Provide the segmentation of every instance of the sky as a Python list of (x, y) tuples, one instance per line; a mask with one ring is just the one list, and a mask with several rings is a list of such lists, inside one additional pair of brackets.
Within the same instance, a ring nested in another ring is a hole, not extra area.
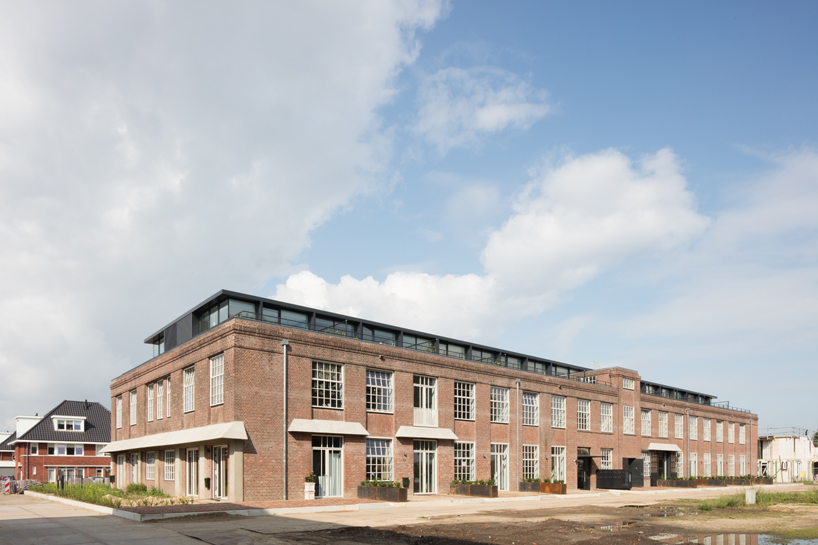
[(0, 420), (0, 429), (14, 429), (14, 415), (44, 413), (66, 398), (109, 402), (109, 380), (152, 357), (143, 339), (221, 288), (256, 294), (588, 367), (621, 366), (637, 370), (645, 380), (703, 392), (758, 414), (760, 427), (818, 428), (815, 410), (818, 358), (818, 3), (724, 2), (715, 3), (406, 1), (284, 2), (79, 2), (0, 1)]

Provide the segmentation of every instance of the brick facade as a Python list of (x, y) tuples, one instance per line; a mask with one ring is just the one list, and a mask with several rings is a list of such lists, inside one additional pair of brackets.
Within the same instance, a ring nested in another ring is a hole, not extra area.
[(103, 445), (83, 444), (83, 456), (70, 456), (48, 455), (48, 443), (37, 443), (37, 454), (31, 454), (31, 443), (15, 443), (15, 459), (16, 463), (15, 478), (36, 480), (41, 482), (54, 481), (54, 477), (62, 470), (71, 470), (72, 476), (79, 476), (80, 469), (85, 477), (105, 477), (108, 473), (110, 466), (110, 458), (106, 456), (98, 456), (95, 451)]

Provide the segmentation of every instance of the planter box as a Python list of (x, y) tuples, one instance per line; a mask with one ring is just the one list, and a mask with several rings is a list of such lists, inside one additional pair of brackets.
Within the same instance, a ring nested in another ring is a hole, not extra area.
[(408, 502), (408, 489), (406, 488), (380, 487), (370, 486), (357, 486), (357, 494), (358, 498), (376, 500), (390, 502)]
[(528, 492), (534, 492), (539, 493), (540, 489), (540, 484), (543, 483), (535, 482), (519, 482), (519, 491)]
[(545, 494), (567, 494), (567, 485), (563, 483), (539, 483), (539, 492)]
[(499, 496), (498, 486), (482, 485), (477, 485), (458, 484), (454, 485), (450, 485), (449, 494), (456, 495), (460, 495), (495, 498)]
[(769, 485), (773, 484), (773, 479), (771, 478), (757, 478), (753, 479), (753, 484), (756, 484)]
[(314, 500), (315, 498), (315, 493), (316, 483), (312, 483), (306, 482), (305, 485), (305, 500)]
[(706, 485), (709, 486), (719, 486), (723, 487), (727, 486), (727, 484), (726, 480), (722, 479), (706, 479)]
[(690, 480), (663, 480), (661, 479), (657, 481), (657, 486), (662, 487), (669, 487), (692, 488), (696, 488), (697, 486), (696, 481)]
[(697, 478), (693, 481), (695, 482), (697, 487), (702, 487), (707, 486), (707, 479), (701, 478)]
[(752, 484), (752, 481), (749, 479), (727, 479), (727, 481), (729, 485), (738, 486), (748, 486)]

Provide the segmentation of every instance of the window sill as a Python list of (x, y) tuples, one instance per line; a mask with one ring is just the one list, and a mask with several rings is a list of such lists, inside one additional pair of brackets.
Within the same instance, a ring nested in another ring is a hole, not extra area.
[(219, 402), (221, 403), (211, 404), (210, 403), (210, 407), (224, 406), (224, 402)]
[(315, 409), (334, 410), (344, 410), (344, 408), (342, 407), (333, 407), (317, 406), (313, 405), (312, 408)]
[(539, 427), (539, 425), (537, 424), (527, 424), (523, 423), (522, 425), (525, 427)]
[(394, 411), (380, 411), (367, 409), (366, 412), (369, 413), (373, 414), (377, 414), (394, 415)]

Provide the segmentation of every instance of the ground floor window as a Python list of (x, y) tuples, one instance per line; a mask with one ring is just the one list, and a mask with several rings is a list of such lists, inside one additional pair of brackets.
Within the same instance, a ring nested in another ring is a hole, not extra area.
[(703, 453), (703, 477), (712, 477), (711, 468), (711, 457), (710, 453)]
[(537, 445), (523, 445), (523, 478), (528, 478), (533, 479), (539, 477), (539, 454)]
[(600, 469), (605, 470), (613, 470), (612, 457), (612, 449), (606, 449), (602, 448), (601, 451), (601, 458)]
[(554, 483), (558, 481), (564, 483), (566, 478), (565, 455), (565, 447), (561, 446), (552, 446), (551, 449), (552, 462), (551, 467), (551, 478)]
[(384, 439), (366, 439), (366, 480), (373, 480), (392, 481), (392, 463), (393, 459), (392, 452), (392, 441)]
[(742, 476), (747, 475), (746, 466), (746, 459), (744, 455), (740, 455), (739, 459), (740, 471), (740, 475)]
[(716, 457), (716, 471), (717, 471), (716, 475), (718, 476), (722, 476), (724, 475), (723, 464), (723, 455), (721, 454), (717, 454)]
[(500, 491), (508, 491), (508, 483), (509, 479), (508, 472), (509, 467), (508, 460), (508, 444), (491, 444), (491, 476), (495, 481)]
[(676, 452), (676, 463), (675, 470), (677, 478), (684, 478), (684, 467), (683, 452)]
[(175, 450), (164, 450), (164, 481), (175, 481), (175, 470), (176, 454)]
[(728, 455), (728, 476), (733, 477), (735, 476), (735, 456), (731, 454), (732, 455)]
[(454, 478), (457, 480), (466, 480), (470, 481), (475, 480), (475, 476), (474, 467), (475, 463), (474, 458), (474, 443), (455, 443), (455, 465)]
[(155, 452), (146, 452), (146, 479), (151, 481), (155, 480)]
[(332, 436), (312, 436), (313, 471), (317, 477), (317, 484), (316, 497), (339, 497), (343, 495), (342, 488), (343, 477), (342, 466), (342, 458), (343, 438)]
[(690, 456), (689, 463), (690, 467), (690, 471), (689, 476), (692, 477), (698, 477), (697, 466), (697, 453), (691, 453)]
[(48, 482), (55, 482), (56, 479), (55, 474), (55, 468), (48, 468)]
[(651, 470), (651, 456), (650, 451), (641, 451), (641, 455), (643, 462), (643, 478), (650, 478)]
[(413, 492), (416, 494), (432, 494), (436, 493), (436, 485), (437, 477), (436, 472), (437, 450), (437, 441), (415, 440), (413, 444), (414, 451), (413, 454), (414, 474), (413, 479)]
[(192, 449), (187, 449), (187, 454), (186, 491), (188, 496), (198, 496), (199, 490), (199, 452), (197, 448)]

